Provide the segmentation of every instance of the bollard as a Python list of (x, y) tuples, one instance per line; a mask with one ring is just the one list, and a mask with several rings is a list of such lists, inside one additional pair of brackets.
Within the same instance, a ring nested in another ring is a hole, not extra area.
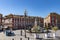
[(19, 39), (22, 40), (22, 38)]
[(12, 40), (14, 40), (13, 38)]
[(26, 34), (25, 33), (25, 38), (27, 38)]
[(29, 36), (28, 39), (29, 40)]
[(21, 37), (22, 35), (22, 29), (21, 31)]

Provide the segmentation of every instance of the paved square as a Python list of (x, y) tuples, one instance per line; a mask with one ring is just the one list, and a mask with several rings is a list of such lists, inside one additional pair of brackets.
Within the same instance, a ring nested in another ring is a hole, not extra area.
[[(16, 40), (20, 40), (21, 37), (23, 39), (21, 40), (28, 40), (28, 36), (29, 38), (29, 40), (38, 40), (40, 39), (35, 39), (34, 36), (35, 33), (26, 33), (27, 37), (26, 39), (24, 35), (25, 35), (24, 29), (23, 31), (22, 29), (23, 33), (22, 31), (22, 37), (21, 34), (21, 30), (14, 30), (16, 31), (12, 31), (17, 35), (15, 36), (7, 36), (2, 32), (0, 33), (1, 37), (0, 35), (0, 40), (12, 40), (12, 39)], [(40, 33), (39, 36), (39, 38), (44, 38), (44, 33)], [(55, 39), (41, 39), (44, 40), (60, 40), (59, 37)], [(59, 29), (56, 33), (57, 36), (60, 36), (60, 31)], [(51, 35), (52, 37), (52, 32)]]

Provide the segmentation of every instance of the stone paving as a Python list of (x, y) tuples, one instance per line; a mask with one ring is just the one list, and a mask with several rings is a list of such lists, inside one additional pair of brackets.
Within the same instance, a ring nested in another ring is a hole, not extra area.
[[(25, 34), (24, 30), (22, 36), (21, 35), (20, 31), (21, 32), (20, 30), (14, 30), (16, 31), (12, 31), (17, 35), (15, 36), (6, 36), (2, 31), (0, 34), (0, 40), (14, 40), (12, 39), (17, 40), (21, 40), (22, 37), (22, 40), (28, 40), (28, 36), (29, 38), (29, 40), (38, 40), (40, 39), (35, 39), (34, 36), (35, 33), (30, 34), (32, 33), (26, 33), (27, 37), (26, 39), (24, 35), (25, 35)], [(40, 33), (42, 34), (39, 34), (39, 38), (44, 38), (44, 33)], [(59, 29), (56, 33), (56, 35), (60, 37), (60, 31)], [(54, 40), (52, 39), (41, 39), (44, 40)], [(59, 40), (59, 38), (55, 38), (57, 39), (53, 39), (55, 40)], [(52, 37), (52, 33), (50, 33), (51, 35)]]

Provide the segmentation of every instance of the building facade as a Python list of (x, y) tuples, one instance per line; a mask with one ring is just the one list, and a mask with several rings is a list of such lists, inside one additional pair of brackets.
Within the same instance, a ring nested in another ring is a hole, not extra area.
[(3, 16), (4, 15), (0, 14), (0, 25), (2, 25), (2, 20)]
[(44, 19), (44, 26), (51, 26), (49, 27), (55, 26), (60, 27), (60, 15), (56, 13), (53, 12), (51, 13), (45, 18)]
[(40, 17), (28, 16), (26, 14), (22, 15), (16, 15), (10, 14), (4, 17), (4, 24), (3, 22), (4, 26), (5, 27), (7, 27), (5, 28), (10, 27), (14, 29), (22, 29), (20, 28), (24, 29), (25, 27), (28, 28), (29, 26), (32, 27), (34, 26), (35, 18), (37, 18), (37, 22), (38, 24), (37, 25), (41, 26), (42, 28), (44, 24), (43, 20), (44, 22), (44, 19)]
[(0, 31), (2, 28), (2, 22), (3, 16), (4, 15), (0, 14)]
[(11, 14), (7, 15), (4, 17), (2, 17), (1, 13), (0, 16), (0, 25), (2, 25), (7, 28), (8, 27), (10, 27), (14, 29), (18, 29), (23, 28), (23, 30), (26, 26), (26, 28), (30, 27), (28, 26), (33, 27), (35, 23), (35, 19), (37, 19), (36, 22), (37, 20), (37, 25), (41, 26), (39, 27), (44, 27), (49, 26), (47, 27), (52, 27), (56, 26), (60, 28), (60, 15), (54, 12), (50, 13), (47, 17), (44, 18), (35, 16), (29, 16), (25, 13), (27, 12), (25, 10), (24, 15), (17, 15)]

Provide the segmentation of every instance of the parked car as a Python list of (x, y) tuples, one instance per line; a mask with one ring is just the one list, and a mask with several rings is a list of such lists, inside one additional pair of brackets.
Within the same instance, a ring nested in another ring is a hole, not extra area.
[(6, 30), (6, 34), (5, 32), (6, 36), (15, 36), (14, 32), (10, 31), (11, 30)]

